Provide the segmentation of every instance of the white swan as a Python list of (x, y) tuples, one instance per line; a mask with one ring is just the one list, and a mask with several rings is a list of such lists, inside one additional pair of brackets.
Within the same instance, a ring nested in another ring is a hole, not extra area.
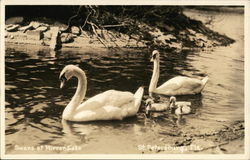
[(152, 53), (151, 63), (153, 60), (154, 64), (153, 72), (149, 87), (149, 93), (150, 97), (152, 97), (152, 93), (167, 95), (190, 95), (197, 94), (201, 92), (205, 86), (208, 80), (208, 77), (206, 77), (202, 80), (187, 77), (183, 76), (178, 76), (171, 79), (167, 81), (163, 84), (161, 86), (157, 87), (158, 79), (159, 79), (160, 65), (160, 55), (158, 51), (156, 50), (155, 49)]
[(148, 98), (146, 101), (146, 115), (148, 115), (150, 111), (165, 111), (170, 107), (169, 103), (155, 103), (153, 99), (152, 98)]
[(176, 102), (176, 98), (173, 96), (171, 96), (170, 99), (170, 108), (172, 111), (173, 112), (178, 116), (186, 114), (189, 114), (191, 111), (191, 102), (182, 101)]
[(137, 90), (135, 94), (133, 94), (130, 92), (126, 92), (113, 90), (109, 90), (99, 94), (87, 100), (81, 104), (81, 103), (85, 96), (87, 88), (87, 79), (84, 71), (78, 67), (73, 65), (67, 65), (61, 72), (59, 77), (61, 81), (60, 89), (64, 86), (65, 81), (69, 80), (71, 77), (75, 76), (78, 80), (78, 85), (75, 94), (69, 103), (66, 107), (63, 112), (62, 118), (66, 120), (73, 121), (85, 121), (108, 120), (121, 120), (126, 117), (133, 116), (138, 112), (143, 94), (144, 90), (142, 86)]

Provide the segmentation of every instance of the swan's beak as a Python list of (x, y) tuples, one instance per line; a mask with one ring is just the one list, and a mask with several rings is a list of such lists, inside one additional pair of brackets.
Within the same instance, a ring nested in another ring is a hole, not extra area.
[(153, 54), (151, 58), (150, 62), (153, 62), (156, 58), (157, 55), (155, 54)]
[(63, 75), (62, 73), (62, 76), (61, 74), (59, 78), (61, 82), (60, 84), (60, 88), (63, 88), (65, 84), (65, 83), (67, 80), (64, 73)]
[(63, 79), (62, 78), (60, 85), (61, 90), (63, 88), (65, 84), (65, 80)]
[(173, 104), (173, 100), (171, 99), (169, 103), (169, 106), (171, 114), (173, 114), (175, 112), (176, 108), (177, 107), (172, 106), (175, 104)]
[(171, 105), (173, 102), (173, 100), (171, 98), (169, 102)]
[(150, 60), (150, 62), (153, 62), (154, 60), (153, 55)]

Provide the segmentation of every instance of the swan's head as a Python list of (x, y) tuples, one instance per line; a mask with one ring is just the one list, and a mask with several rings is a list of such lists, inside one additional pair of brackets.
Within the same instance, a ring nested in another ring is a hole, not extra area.
[(145, 103), (146, 103), (146, 106), (148, 106), (152, 104), (153, 102), (154, 104), (154, 100), (152, 98), (148, 98)]
[(177, 102), (176, 101), (176, 97), (172, 96), (171, 95), (169, 102), (170, 100), (170, 104), (173, 103)]
[(172, 96), (170, 97), (169, 106), (171, 110), (171, 113), (175, 113), (174, 112), (176, 108), (175, 101), (176, 103), (176, 97)]
[(78, 71), (79, 72), (83, 72), (80, 68), (74, 65), (68, 65), (64, 67), (60, 74), (59, 78), (61, 82), (60, 87), (61, 88), (66, 84), (64, 83), (73, 77), (73, 76), (77, 76)]
[(152, 56), (150, 61), (152, 62), (156, 60), (159, 60), (160, 56), (160, 54), (158, 50), (154, 50), (152, 53)]
[(152, 103), (154, 103), (153, 99), (152, 98), (148, 98), (146, 101), (146, 116), (149, 117), (150, 115), (151, 107)]

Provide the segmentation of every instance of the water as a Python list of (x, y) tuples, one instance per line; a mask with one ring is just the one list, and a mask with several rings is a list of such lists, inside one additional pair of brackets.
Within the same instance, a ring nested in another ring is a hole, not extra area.
[[(76, 64), (85, 71), (88, 78), (88, 86), (86, 99), (106, 90), (113, 89), (135, 92), (139, 86), (148, 86), (152, 72), (152, 63), (149, 62), (151, 53), (147, 50), (127, 50), (123, 51), (95, 49), (82, 50), (76, 49), (66, 49), (56, 52), (51, 52), (46, 48), (39, 48), (32, 46), (22, 46), (12, 45), (7, 47), (5, 64), (6, 90), (5, 96), (6, 106), (6, 154), (26, 153), (141, 153), (137, 145), (156, 144), (174, 144), (180, 134), (191, 133), (198, 134), (212, 132), (237, 120), (244, 120), (244, 71), (243, 28), (243, 16), (238, 14), (224, 16), (223, 22), (232, 27), (229, 33), (237, 42), (227, 47), (220, 47), (207, 51), (187, 51), (180, 54), (170, 53), (161, 53), (161, 68), (159, 84), (176, 75), (184, 75), (201, 78), (209, 74), (210, 80), (201, 95), (177, 97), (177, 100), (192, 101), (192, 114), (185, 116), (182, 124), (178, 124), (174, 115), (163, 113), (154, 114), (152, 120), (146, 119), (141, 108), (136, 117), (127, 118), (122, 121), (106, 121), (79, 123), (66, 122), (61, 120), (61, 114), (75, 92), (77, 83), (76, 79), (69, 81), (64, 89), (59, 89), (60, 82), (58, 78), (60, 72), (66, 64)], [(66, 149), (56, 149), (51, 147), (69, 147)], [(237, 19), (238, 24), (228, 19)]]

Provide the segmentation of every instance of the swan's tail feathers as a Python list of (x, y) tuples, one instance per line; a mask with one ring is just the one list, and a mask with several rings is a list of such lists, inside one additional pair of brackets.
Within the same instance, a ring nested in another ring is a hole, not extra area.
[(136, 91), (134, 95), (135, 101), (135, 105), (139, 110), (139, 108), (141, 104), (142, 99), (144, 92), (144, 87), (139, 87), (137, 91)]
[(206, 77), (202, 79), (202, 84), (203, 82), (202, 90), (204, 88), (209, 79), (209, 77), (207, 75)]

